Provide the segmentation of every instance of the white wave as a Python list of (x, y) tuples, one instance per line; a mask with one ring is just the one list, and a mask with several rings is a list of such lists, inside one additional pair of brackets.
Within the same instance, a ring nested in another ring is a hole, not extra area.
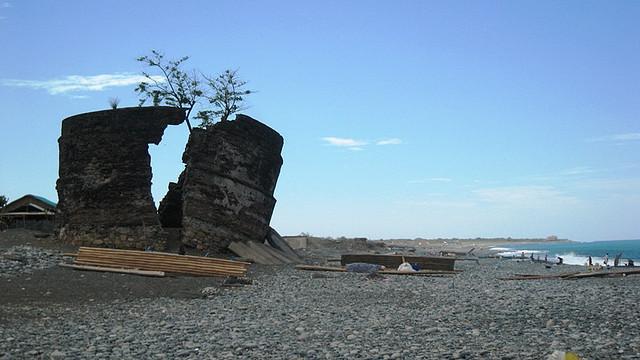
[[(581, 255), (577, 255), (574, 253), (566, 253), (564, 254), (554, 254), (554, 259), (560, 257), (563, 259), (563, 263), (569, 265), (584, 265), (588, 264), (588, 256)], [(603, 264), (603, 258), (592, 257), (592, 262), (595, 266), (596, 263)]]
[[(523, 249), (519, 250), (507, 249), (509, 251), (503, 251), (496, 254), (498, 256), (506, 258), (530, 258), (533, 254), (534, 260), (544, 260), (546, 254), (547, 261), (551, 263), (557, 263), (561, 257), (563, 264), (570, 265), (588, 265), (588, 256), (575, 254), (574, 252), (566, 253), (551, 253), (544, 250), (529, 250)], [(592, 256), (592, 265), (598, 264), (605, 266), (603, 257), (598, 257)], [(608, 260), (608, 265), (613, 266), (614, 264), (614, 258), (610, 257)], [(627, 259), (621, 259), (619, 266), (627, 263)]]
[[(578, 255), (572, 252), (568, 253), (558, 254), (553, 255), (555, 259), (562, 256), (564, 264), (573, 265), (588, 265), (588, 256), (584, 255)], [(592, 256), (592, 265), (599, 264), (605, 267), (604, 261), (604, 257), (596, 257)], [(614, 266), (614, 261), (615, 257), (609, 257), (608, 260), (608, 266)], [(625, 265), (627, 263), (627, 259), (624, 258), (620, 260), (619, 266)]]
[(493, 251), (510, 251), (514, 250), (512, 248), (500, 247), (492, 247), (488, 250)]
[[(517, 250), (507, 249), (510, 251), (503, 251), (496, 254), (497, 256), (504, 257), (530, 257), (532, 254), (536, 260), (538, 258), (537, 254), (544, 254), (545, 252), (546, 251), (536, 250), (531, 250), (523, 249)], [(541, 255), (541, 259), (543, 258)]]

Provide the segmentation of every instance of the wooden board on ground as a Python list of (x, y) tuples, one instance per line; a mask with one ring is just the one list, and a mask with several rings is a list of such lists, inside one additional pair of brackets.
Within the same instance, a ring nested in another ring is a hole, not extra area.
[(369, 254), (345, 254), (341, 256), (341, 265), (345, 265), (351, 263), (365, 263), (382, 265), (389, 269), (397, 269), (399, 265), (403, 262), (403, 257), (407, 263), (416, 264), (420, 265), (420, 270), (436, 270), (453, 271), (456, 258), (446, 257), (407, 256), (401, 255), (391, 255)]
[(156, 277), (164, 277), (166, 272), (158, 271), (150, 271), (131, 269), (113, 268), (97, 266), (77, 265), (73, 264), (59, 263), (58, 266), (70, 268), (78, 270), (94, 271), (101, 272), (109, 272), (127, 274), (147, 276)]
[(636, 275), (640, 274), (640, 269), (629, 269), (631, 270), (615, 271), (607, 271), (585, 272), (575, 274), (571, 276), (566, 277), (566, 279), (577, 279), (593, 277), (612, 277), (619, 276)]
[(501, 280), (530, 280), (553, 279), (566, 279), (564, 280), (578, 279), (596, 277), (614, 277), (625, 276), (629, 275), (640, 274), (640, 269), (629, 269), (631, 270), (617, 271), (604, 271), (578, 272), (555, 274), (542, 275), (534, 274), (517, 274), (513, 276), (504, 278), (498, 278)]
[(295, 251), (281, 236), (276, 230), (270, 227), (269, 232), (267, 235), (266, 239), (269, 244), (272, 247), (283, 252), (288, 258), (292, 260), (296, 263), (300, 263), (303, 261), (300, 257)]
[(533, 280), (556, 279), (560, 279), (572, 276), (580, 273), (577, 272), (571, 272), (573, 273), (551, 274), (515, 274), (514, 276), (502, 278), (499, 278), (499, 280)]
[[(423, 270), (412, 272), (406, 272), (394, 270), (381, 270), (376, 272), (380, 274), (395, 275), (415, 275), (432, 276), (436, 276), (455, 275), (461, 271), (449, 271), (427, 270)], [(345, 267), (322, 266), (310, 265), (297, 265), (296, 269), (300, 270), (313, 271), (319, 271), (342, 272), (347, 272)]]
[(214, 258), (173, 254), (169, 253), (99, 248), (80, 247), (74, 264), (81, 265), (142, 270), (149, 271), (157, 271), (202, 276), (245, 276), (250, 263)]

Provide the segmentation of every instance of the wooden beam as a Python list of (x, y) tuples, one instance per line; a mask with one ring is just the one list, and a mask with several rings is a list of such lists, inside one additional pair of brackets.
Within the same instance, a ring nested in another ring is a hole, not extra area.
[(345, 254), (341, 256), (341, 265), (345, 265), (351, 263), (365, 263), (381, 265), (391, 269), (392, 268), (397, 269), (402, 262), (403, 256), (407, 262), (414, 264), (419, 264), (422, 270), (443, 270), (450, 271), (454, 270), (455, 258), (447, 257), (440, 257), (393, 255), (367, 254)]
[[(380, 270), (376, 272), (380, 274), (395, 275), (412, 275), (416, 276), (423, 275), (427, 276), (450, 275), (454, 275), (459, 273), (461, 271), (449, 271), (427, 270), (423, 270), (411, 272), (406, 272), (394, 270)], [(309, 265), (297, 265), (295, 268), (299, 270), (314, 271), (346, 272), (347, 272), (346, 268), (342, 267), (321, 266)]]
[(108, 272), (128, 274), (155, 277), (164, 277), (165, 273), (161, 271), (148, 271), (132, 269), (118, 268), (107, 267), (97, 266), (91, 266), (71, 264), (60, 263), (58, 266), (70, 268), (78, 270), (94, 271), (103, 272)]

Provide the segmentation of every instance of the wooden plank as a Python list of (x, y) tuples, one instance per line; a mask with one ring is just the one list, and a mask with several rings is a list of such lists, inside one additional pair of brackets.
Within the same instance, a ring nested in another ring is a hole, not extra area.
[(200, 263), (196, 263), (188, 261), (180, 261), (176, 259), (166, 259), (150, 257), (145, 257), (138, 255), (125, 254), (117, 255), (93, 253), (89, 254), (82, 252), (77, 257), (77, 259), (99, 259), (123, 261), (138, 262), (145, 262), (155, 264), (164, 264), (169, 265), (173, 264), (181, 266), (191, 266), (201, 268), (221, 269), (244, 270), (244, 266), (234, 266), (222, 264)]
[(116, 255), (112, 254), (92, 253), (87, 253), (81, 250), (77, 259), (97, 258), (109, 260), (113, 260), (135, 262), (143, 262), (159, 264), (173, 264), (185, 266), (189, 266), (203, 268), (247, 270), (243, 265), (232, 265), (207, 262), (196, 262), (185, 259), (174, 259), (151, 256), (146, 256), (135, 254), (120, 254)]
[(116, 266), (153, 271), (162, 271), (180, 273), (195, 273), (203, 275), (207, 274), (218, 275), (228, 274), (243, 275), (246, 273), (240, 270), (234, 270), (206, 269), (197, 267), (179, 266), (175, 266), (163, 264), (158, 264), (139, 262), (134, 262), (120, 261), (108, 259), (79, 259), (74, 262), (78, 264), (105, 266)]
[(216, 258), (187, 255), (149, 251), (131, 250), (84, 247), (80, 247), (80, 250), (88, 252), (92, 251), (101, 253), (124, 254), (136, 254), (144, 256), (150, 256), (167, 258), (178, 259), (182, 261), (191, 261), (209, 263), (215, 263), (237, 265), (243, 265), (247, 266), (251, 265), (251, 263), (232, 260)]
[[(131, 268), (134, 269), (146, 271), (162, 271), (168, 273), (182, 274), (186, 275), (209, 276), (218, 276), (222, 277), (227, 276), (233, 276), (242, 277), (246, 275), (246, 273), (234, 273), (226, 272), (208, 271), (188, 269), (181, 269), (162, 267), (157, 268), (155, 267), (146, 267), (144, 266), (140, 267), (135, 267)], [(95, 266), (106, 267), (113, 267), (130, 268), (129, 265), (122, 265), (106, 262), (85, 261), (81, 261), (74, 264), (81, 265)], [(153, 269), (164, 269), (162, 270), (151, 270)]]
[(343, 267), (333, 267), (325, 266), (305, 265), (297, 265), (295, 268), (299, 270), (318, 271), (342, 272), (346, 272), (346, 269)]
[(266, 239), (269, 244), (274, 248), (283, 252), (288, 258), (292, 260), (296, 263), (301, 263), (302, 259), (296, 252), (282, 237), (276, 230), (270, 227)]
[[(99, 266), (106, 267), (111, 267), (130, 268), (148, 271), (161, 271), (173, 273), (192, 275), (207, 276), (238, 276), (242, 277), (246, 273), (221, 272), (215, 271), (208, 271), (192, 269), (186, 269), (163, 267), (149, 267), (133, 265), (136, 266), (132, 268), (130, 264), (119, 264), (110, 262), (88, 261), (82, 261), (80, 262), (76, 262), (76, 264), (81, 265)], [(162, 269), (164, 270), (157, 270)]]
[[(423, 270), (412, 272), (406, 272), (394, 270), (381, 270), (377, 272), (380, 274), (395, 275), (454, 275), (459, 273), (459, 271), (445, 271)], [(310, 265), (297, 265), (295, 268), (299, 270), (316, 271), (343, 272), (347, 272), (347, 270), (343, 267), (320, 266)]]
[(402, 263), (404, 258), (406, 262), (418, 264), (421, 268), (421, 270), (441, 270), (450, 271), (454, 270), (455, 258), (445, 257), (406, 256), (402, 255), (391, 255), (369, 254), (345, 254), (341, 256), (341, 265), (345, 265), (351, 263), (366, 263), (382, 265), (390, 269), (397, 269), (400, 264)]
[(84, 258), (79, 258), (74, 262), (80, 264), (89, 264), (114, 265), (131, 268), (136, 268), (144, 270), (158, 271), (181, 272), (189, 273), (190, 272), (224, 274), (224, 273), (243, 274), (246, 272), (240, 269), (228, 269), (206, 268), (195, 266), (182, 265), (157, 263), (140, 261), (136, 262), (128, 261), (124, 261), (116, 259)]
[(576, 279), (594, 277), (622, 276), (632, 275), (636, 274), (640, 274), (640, 269), (632, 269), (634, 270), (618, 271), (606, 271), (590, 272), (586, 272), (575, 274), (571, 276), (566, 277), (566, 279)]
[(148, 271), (132, 269), (114, 268), (109, 267), (93, 266), (80, 265), (60, 263), (58, 266), (70, 268), (78, 270), (82, 270), (104, 272), (108, 272), (138, 275), (156, 277), (164, 277), (165, 273), (161, 271)]
[(132, 268), (147, 271), (160, 271), (190, 275), (211, 276), (245, 276), (246, 273), (242, 272), (234, 272), (212, 271), (191, 269), (164, 267), (143, 266), (127, 264), (121, 264), (112, 262), (94, 261), (78, 261), (74, 264), (82, 265), (110, 267)]
[(191, 275), (214, 276), (245, 276), (248, 263), (221, 259), (154, 252), (149, 252), (133, 250), (127, 250), (80, 247), (75, 263), (81, 265), (109, 267), (120, 267), (144, 270), (147, 271), (162, 271), (186, 274)]
[(550, 274), (515, 274), (514, 276), (502, 278), (497, 278), (500, 280), (533, 280), (556, 279), (561, 279), (570, 277), (574, 275), (579, 274), (579, 272), (570, 272), (572, 273)]
[(145, 264), (163, 266), (178, 266), (191, 267), (201, 269), (228, 270), (241, 271), (245, 271), (245, 267), (236, 267), (225, 265), (197, 264), (186, 262), (169, 261), (158, 259), (140, 257), (136, 258), (121, 256), (100, 255), (92, 254), (94, 255), (81, 254), (75, 258), (78, 261), (90, 260), (113, 261), (124, 263), (138, 264)]

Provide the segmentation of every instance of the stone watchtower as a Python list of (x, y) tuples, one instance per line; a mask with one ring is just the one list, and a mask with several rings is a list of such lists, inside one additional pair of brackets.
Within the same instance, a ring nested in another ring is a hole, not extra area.
[(178, 181), (169, 185), (169, 191), (160, 205), (159, 210), (160, 219), (165, 227), (181, 227), (181, 240), (185, 245), (203, 250), (222, 251), (233, 241), (245, 242), (250, 241), (263, 242), (269, 231), (269, 225), (276, 201), (273, 195), (283, 161), (281, 155), (283, 144), (282, 136), (266, 125), (248, 116), (237, 114), (235, 121), (221, 121), (206, 129), (193, 129), (183, 157), (185, 168)]
[(165, 247), (166, 235), (160, 225), (151, 193), (151, 182), (152, 176), (148, 143), (159, 144), (167, 125), (180, 125), (184, 120), (185, 115), (183, 110), (171, 107), (135, 107), (86, 113), (66, 118), (62, 123), (62, 133), (59, 139), (59, 178), (56, 186), (59, 199), (56, 217), (59, 239), (70, 244), (142, 249), (151, 245), (158, 249)]

